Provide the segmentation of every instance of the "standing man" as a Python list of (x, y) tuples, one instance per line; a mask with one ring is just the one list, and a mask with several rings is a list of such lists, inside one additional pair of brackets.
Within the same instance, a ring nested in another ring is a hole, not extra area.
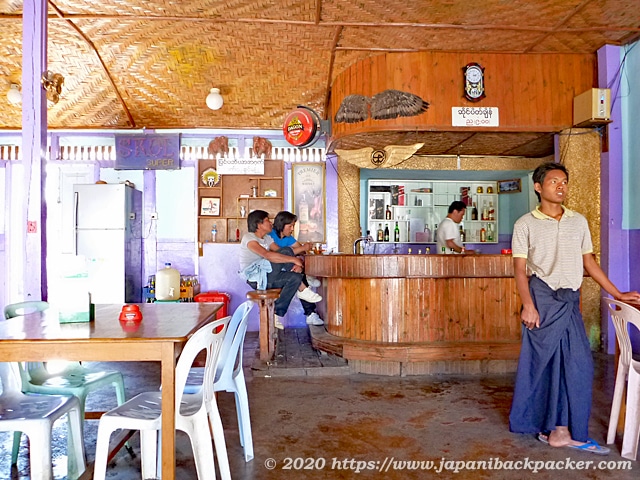
[(451, 253), (451, 250), (456, 253), (463, 253), (463, 248), (460, 238), (459, 225), (465, 215), (466, 205), (461, 201), (453, 201), (448, 209), (448, 215), (439, 225), (436, 233), (437, 249), (436, 253)]
[(568, 191), (569, 172), (562, 164), (546, 163), (539, 166), (533, 173), (534, 190), (540, 202), (536, 209), (518, 219), (514, 226), (512, 245), (516, 285), (522, 301), (522, 343), (510, 416), (510, 431), (518, 433), (538, 434), (539, 440), (554, 447), (565, 447), (602, 455), (609, 453), (609, 449), (599, 445), (587, 435), (592, 397), (593, 369), (592, 354), (580, 311), (580, 289), (584, 269), (604, 290), (619, 301), (640, 301), (638, 292), (621, 293), (609, 279), (594, 259), (591, 237), (585, 217), (562, 206)]
[(303, 261), (295, 256), (288, 246), (288, 254), (273, 251), (269, 248), (274, 239), (269, 234), (273, 228), (267, 211), (255, 210), (248, 215), (247, 219), (248, 233), (242, 237), (239, 259), (241, 275), (253, 289), (278, 288), (282, 289), (280, 295), (274, 304), (274, 326), (279, 329), (284, 329), (282, 320), (294, 295), (307, 302), (314, 303), (321, 301), (322, 297), (307, 287), (302, 282)]

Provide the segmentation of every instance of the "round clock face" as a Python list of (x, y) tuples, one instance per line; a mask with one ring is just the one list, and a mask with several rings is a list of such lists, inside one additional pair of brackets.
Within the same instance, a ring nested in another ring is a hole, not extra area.
[(470, 66), (472, 67), (467, 68), (466, 75), (467, 78), (470, 83), (479, 83), (482, 79), (482, 73), (481, 69), (475, 66)]

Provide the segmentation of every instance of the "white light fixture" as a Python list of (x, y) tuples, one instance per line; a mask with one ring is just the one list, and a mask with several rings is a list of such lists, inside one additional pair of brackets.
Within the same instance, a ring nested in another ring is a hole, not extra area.
[(222, 107), (224, 102), (223, 98), (220, 93), (220, 88), (211, 88), (210, 92), (206, 98), (206, 103), (208, 107), (213, 110), (218, 110)]
[(7, 99), (11, 105), (17, 105), (21, 103), (22, 99), (22, 95), (18, 85), (16, 84), (11, 84), (9, 89), (7, 93)]

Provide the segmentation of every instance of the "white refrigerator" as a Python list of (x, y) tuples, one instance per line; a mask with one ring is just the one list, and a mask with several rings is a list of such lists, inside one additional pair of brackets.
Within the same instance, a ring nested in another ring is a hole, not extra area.
[(142, 301), (142, 192), (124, 184), (75, 184), (74, 192), (75, 254), (84, 256), (86, 260), (90, 294), (93, 303), (134, 303)]

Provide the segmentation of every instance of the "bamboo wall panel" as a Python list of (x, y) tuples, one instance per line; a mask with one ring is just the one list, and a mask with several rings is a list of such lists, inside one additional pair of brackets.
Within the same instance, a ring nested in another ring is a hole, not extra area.
[[(573, 98), (596, 85), (596, 56), (591, 54), (498, 54), (476, 53), (411, 52), (407, 53), (388, 53), (357, 62), (335, 78), (332, 87), (330, 118), (334, 117), (341, 102), (348, 94), (361, 94), (371, 96), (386, 89), (396, 89), (414, 93), (430, 103), (428, 111), (422, 115), (386, 120), (368, 120), (352, 124), (336, 123), (332, 124), (332, 135), (334, 139), (359, 133), (406, 130), (451, 131), (451, 108), (463, 106), (498, 107), (500, 116), (500, 131), (535, 132), (554, 132), (572, 126)], [(478, 102), (469, 102), (463, 96), (463, 79), (462, 68), (470, 62), (479, 62), (485, 69), (485, 87), (487, 97)], [(454, 127), (469, 131), (472, 127)]]

